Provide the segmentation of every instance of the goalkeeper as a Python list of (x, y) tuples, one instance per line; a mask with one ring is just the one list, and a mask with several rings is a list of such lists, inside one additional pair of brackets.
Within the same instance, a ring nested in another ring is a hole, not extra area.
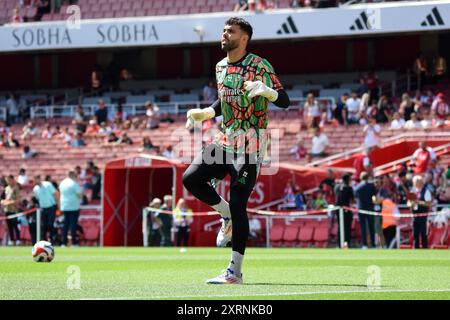
[[(222, 218), (222, 226), (217, 237), (217, 246), (224, 247), (231, 241), (232, 251), (230, 262), (225, 272), (217, 277), (206, 281), (211, 284), (239, 284), (243, 282), (241, 269), (249, 232), (249, 223), (246, 209), (248, 200), (256, 182), (267, 139), (266, 131), (269, 111), (268, 106), (269, 101), (282, 108), (287, 108), (290, 103), (289, 99), (271, 65), (267, 60), (246, 51), (246, 47), (252, 36), (253, 31), (251, 25), (242, 18), (233, 17), (226, 21), (221, 38), (221, 47), (228, 55), (216, 65), (216, 76), (219, 99), (206, 109), (192, 109), (188, 111), (186, 129), (192, 129), (195, 122), (199, 122), (222, 115), (223, 119), (220, 132), (212, 143), (204, 148), (196, 157), (183, 175), (183, 184), (194, 196), (219, 212)], [(229, 203), (216, 192), (211, 181), (224, 179), (225, 175), (231, 175)]]

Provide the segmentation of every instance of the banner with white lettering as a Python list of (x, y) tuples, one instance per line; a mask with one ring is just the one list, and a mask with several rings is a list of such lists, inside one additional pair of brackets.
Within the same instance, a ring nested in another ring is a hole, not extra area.
[[(450, 0), (437, 1), (388, 3), (354, 5), (338, 8), (316, 9), (295, 9), (271, 10), (261, 13), (233, 13), (235, 12), (172, 16), (79, 20), (70, 17), (67, 21), (11, 24), (0, 27), (0, 52), (58, 49), (145, 46), (176, 45), (219, 42), (224, 23), (230, 16), (242, 16), (250, 21), (254, 29), (253, 40), (275, 40), (279, 39), (342, 36), (446, 30), (450, 29)], [(82, 19), (82, 7), (79, 13)]]

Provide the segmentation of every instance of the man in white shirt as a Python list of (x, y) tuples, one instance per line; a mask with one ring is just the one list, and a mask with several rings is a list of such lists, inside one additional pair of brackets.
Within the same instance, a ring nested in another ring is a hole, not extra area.
[(19, 174), (17, 178), (17, 183), (21, 185), (21, 186), (25, 186), (28, 185), (29, 180), (27, 175), (26, 174), (26, 170), (22, 168), (19, 170)]
[(347, 110), (347, 117), (348, 123), (352, 124), (354, 123), (358, 123), (360, 116), (360, 108), (361, 100), (359, 99), (356, 91), (353, 91), (350, 98), (348, 98), (346, 102)]
[(422, 128), (421, 122), (418, 120), (417, 115), (416, 113), (411, 113), (411, 119), (407, 121), (406, 122), (404, 126), (405, 129), (418, 129)]
[(365, 148), (370, 148), (378, 146), (380, 136), (381, 132), (381, 128), (376, 122), (375, 117), (374, 119), (373, 117), (369, 119), (369, 123), (364, 127), (364, 135), (365, 133), (364, 144)]
[(64, 216), (63, 241), (63, 246), (67, 246), (67, 237), (69, 229), (70, 229), (72, 237), (72, 245), (77, 247), (77, 238), (76, 231), (80, 210), (82, 195), (82, 189), (80, 185), (76, 182), (76, 173), (73, 171), (69, 171), (67, 177), (60, 183), (59, 188), (61, 196), (60, 208)]
[(397, 112), (395, 112), (393, 116), (393, 119), (391, 123), (390, 128), (392, 130), (398, 130), (403, 128), (405, 124), (405, 120), (402, 118), (401, 118), (399, 113)]
[[(38, 201), (41, 214), (42, 227), (41, 228), (42, 232), (40, 240), (44, 239), (52, 243), (55, 239), (56, 233), (54, 226), (56, 215), (56, 205), (57, 201), (56, 196), (56, 190), (51, 182), (46, 181), (42, 181), (40, 175), (36, 175), (34, 178), (35, 184), (33, 191), (34, 195)], [(48, 232), (51, 236), (47, 237)]]
[(312, 147), (310, 155), (312, 157), (323, 157), (327, 155), (325, 151), (329, 143), (329, 141), (327, 137), (323, 132), (322, 134), (319, 128), (314, 128), (314, 135), (312, 139)]

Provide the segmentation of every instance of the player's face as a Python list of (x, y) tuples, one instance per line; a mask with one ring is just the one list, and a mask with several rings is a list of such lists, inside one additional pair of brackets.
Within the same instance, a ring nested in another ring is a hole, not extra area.
[(221, 46), (222, 50), (228, 52), (238, 48), (246, 35), (240, 28), (238, 25), (225, 25), (222, 35), (221, 40)]

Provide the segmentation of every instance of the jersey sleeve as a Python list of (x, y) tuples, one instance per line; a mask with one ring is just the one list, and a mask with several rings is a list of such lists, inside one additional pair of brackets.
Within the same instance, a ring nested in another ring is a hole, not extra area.
[(283, 90), (283, 87), (273, 67), (266, 59), (262, 59), (257, 65), (256, 69), (257, 71), (256, 79), (261, 81), (267, 86), (277, 91), (279, 90)]

